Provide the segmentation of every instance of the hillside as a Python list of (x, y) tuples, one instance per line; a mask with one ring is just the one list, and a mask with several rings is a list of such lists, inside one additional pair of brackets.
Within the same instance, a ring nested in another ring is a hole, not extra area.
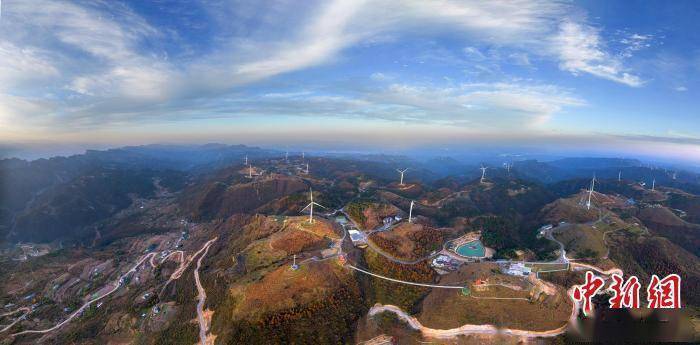
[(368, 239), (376, 246), (390, 255), (401, 260), (409, 261), (419, 259), (428, 255), (433, 251), (441, 249), (444, 242), (451, 237), (455, 235), (455, 231), (448, 229), (437, 229), (422, 224), (404, 222), (389, 230), (373, 233)]
[(46, 190), (28, 205), (27, 209), (17, 214), (15, 227), (11, 235), (15, 240), (43, 242), (52, 241), (58, 239), (80, 239), (86, 235), (85, 227), (93, 223), (111, 216), (132, 204), (134, 198), (150, 198), (155, 196), (156, 187), (154, 181), (155, 175), (151, 172), (147, 172), (128, 170), (98, 170), (78, 177), (71, 181)]
[(399, 215), (404, 215), (404, 212), (393, 205), (385, 203), (372, 202), (368, 201), (353, 201), (345, 206), (345, 211), (356, 224), (363, 230), (371, 230), (377, 228), (383, 224), (383, 219), (387, 217), (393, 217)]
[(224, 218), (233, 214), (250, 212), (282, 197), (308, 190), (307, 184), (301, 179), (294, 177), (276, 176), (251, 182), (247, 182), (235, 173), (232, 175), (219, 176), (201, 183), (188, 187), (184, 192), (181, 201), (182, 209), (194, 220), (207, 220), (217, 218)]
[(676, 244), (697, 255), (700, 255), (700, 225), (686, 222), (677, 216), (672, 211), (665, 207), (647, 207), (640, 210), (638, 217), (644, 224), (656, 234), (667, 238)]

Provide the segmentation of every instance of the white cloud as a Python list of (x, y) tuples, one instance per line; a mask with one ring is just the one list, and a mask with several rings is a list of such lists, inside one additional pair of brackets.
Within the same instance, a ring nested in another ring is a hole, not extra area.
[(580, 106), (586, 103), (566, 91), (550, 85), (514, 83), (483, 83), (463, 84), (452, 87), (420, 86), (404, 84), (393, 84), (387, 89), (370, 96), (373, 101), (384, 104), (391, 104), (411, 108), (414, 112), (414, 117), (427, 121), (439, 121), (454, 125), (474, 124), (478, 126), (494, 127), (507, 125), (514, 127), (539, 125), (545, 123), (555, 114), (567, 107)]
[(569, 20), (565, 20), (560, 25), (559, 32), (553, 39), (552, 49), (560, 56), (560, 68), (574, 74), (585, 73), (634, 87), (642, 86), (644, 82), (637, 76), (628, 72), (619, 60), (606, 52), (603, 48), (603, 43), (598, 29), (588, 25), (579, 23)]
[(511, 129), (523, 129), (534, 128), (545, 123), (553, 116), (573, 107), (584, 106), (585, 102), (570, 93), (555, 86), (513, 81), (509, 83), (484, 83), (449, 85), (395, 83), (380, 87), (368, 89), (364, 88), (349, 90), (342, 94), (330, 94), (325, 91), (308, 89), (303, 92), (288, 92), (257, 94), (242, 94), (228, 99), (226, 104), (201, 105), (199, 110), (203, 112), (227, 117), (250, 116), (268, 116), (289, 115), (352, 119), (356, 118), (407, 122), (430, 123), (454, 126), (468, 126), (474, 129), (495, 129), (507, 127)]
[[(95, 125), (149, 118), (196, 115), (207, 116), (198, 106), (217, 111), (210, 116), (240, 112), (239, 102), (229, 102), (227, 98), (244, 91), (246, 85), (280, 75), (329, 63), (341, 58), (342, 51), (355, 46), (393, 41), (404, 36), (430, 38), (446, 33), (465, 42), (464, 55), (471, 61), (482, 59), (484, 63), (473, 64), (461, 69), (478, 76), (502, 77), (497, 65), (488, 62), (494, 59), (522, 65), (530, 65), (530, 57), (556, 59), (564, 70), (577, 74), (586, 73), (632, 86), (639, 86), (643, 82), (607, 53), (598, 31), (585, 24), (569, 21), (559, 26), (559, 20), (572, 6), (555, 1), (447, 1), (338, 0), (318, 3), (270, 2), (203, 4), (217, 22), (208, 51), (182, 53), (187, 59), (168, 58), (157, 42), (171, 38), (127, 7), (114, 2), (75, 2), (38, 0), (4, 3), (2, 29), (13, 34), (0, 37), (0, 100), (0, 111), (24, 118), (23, 125), (32, 126), (30, 119), (44, 118), (38, 122), (50, 126), (52, 120), (65, 126)], [(518, 83), (496, 83), (445, 88), (427, 85), (420, 86), (397, 83), (390, 88), (380, 90), (380, 95), (342, 96), (316, 96), (307, 101), (317, 109), (338, 111), (342, 116), (401, 118), (400, 112), (407, 111), (407, 117), (428, 120), (432, 117), (455, 124), (501, 113), (528, 124), (544, 121), (566, 107), (580, 105), (580, 101), (553, 86), (542, 87)], [(506, 47), (509, 51), (502, 59), (478, 48), (479, 44)], [(38, 92), (55, 94), (61, 100), (48, 105), (38, 101)], [(374, 74), (371, 80), (389, 82), (388, 75)], [(366, 104), (376, 107), (371, 113), (354, 107)], [(351, 108), (346, 112), (331, 102)]]
[(623, 58), (628, 58), (632, 57), (635, 53), (649, 48), (652, 46), (654, 40), (654, 36), (649, 34), (642, 34), (634, 33), (632, 34), (625, 34), (625, 36), (619, 40), (619, 43), (623, 45), (624, 49), (620, 52), (619, 56)]

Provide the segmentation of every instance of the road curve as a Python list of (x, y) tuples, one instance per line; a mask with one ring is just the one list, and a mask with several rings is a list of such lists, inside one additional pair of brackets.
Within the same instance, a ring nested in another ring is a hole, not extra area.
[[(410, 327), (421, 332), (424, 336), (443, 339), (450, 338), (461, 335), (478, 334), (503, 334), (521, 337), (531, 338), (544, 337), (553, 337), (564, 333), (570, 324), (576, 330), (576, 323), (581, 305), (581, 303), (573, 299), (573, 292), (576, 287), (580, 287), (580, 285), (574, 285), (567, 290), (567, 293), (572, 302), (572, 310), (568, 322), (559, 328), (545, 331), (532, 331), (513, 329), (500, 329), (492, 325), (478, 325), (466, 324), (456, 328), (446, 330), (429, 328), (422, 325), (415, 317), (411, 316), (398, 307), (393, 305), (385, 305), (377, 304), (370, 309), (369, 316), (384, 312), (393, 312), (401, 319), (408, 323)], [(591, 265), (576, 263), (571, 263), (572, 268), (577, 267), (583, 269), (588, 269), (593, 270), (603, 275), (622, 274), (622, 270), (618, 268), (604, 270)], [(429, 284), (423, 284), (407, 282), (381, 276), (357, 268), (351, 265), (347, 266), (362, 272), (384, 279), (407, 284), (431, 287), (441, 287), (445, 288), (449, 286), (432, 286)]]
[(127, 276), (135, 271), (141, 264), (156, 254), (154, 253), (148, 253), (141, 258), (132, 268), (122, 275), (113, 283), (114, 287), (106, 293), (101, 296), (93, 298), (84, 304), (78, 309), (74, 312), (65, 320), (50, 328), (43, 330), (27, 330), (20, 332), (12, 334), (11, 336), (16, 336), (26, 334), (41, 334), (50, 332), (55, 330), (61, 327), (69, 322), (77, 316), (81, 314), (84, 310), (92, 304), (110, 295), (116, 291), (121, 287), (120, 281)]
[(9, 316), (9, 315), (13, 315), (20, 311), (24, 311), (24, 314), (23, 314), (14, 320), (13, 322), (6, 326), (0, 326), (3, 329), (0, 329), (0, 333), (4, 332), (11, 328), (17, 323), (25, 318), (31, 311), (32, 310), (28, 307), (21, 307), (13, 311), (1, 314), (0, 313), (0, 317)]
[(205, 290), (201, 284), (199, 273), (199, 271), (203, 259), (207, 254), (210, 247), (218, 238), (216, 237), (206, 243), (202, 248), (204, 251), (197, 261), (196, 269), (194, 270), (194, 274), (195, 282), (198, 292), (197, 316), (200, 330), (199, 333), (201, 345), (206, 345), (206, 334), (208, 330), (207, 324), (203, 314), (203, 310), (204, 304), (206, 300), (206, 294)]
[(436, 329), (425, 327), (414, 317), (409, 315), (397, 306), (376, 304), (369, 310), (369, 317), (378, 313), (385, 312), (391, 312), (395, 314), (412, 328), (419, 331), (425, 336), (440, 339), (452, 338), (460, 335), (479, 334), (503, 334), (515, 336), (532, 338), (537, 337), (551, 337), (559, 335), (566, 332), (567, 324), (555, 329), (546, 331), (532, 331), (513, 329), (500, 329), (492, 325), (476, 325), (466, 324), (457, 328), (449, 329)]

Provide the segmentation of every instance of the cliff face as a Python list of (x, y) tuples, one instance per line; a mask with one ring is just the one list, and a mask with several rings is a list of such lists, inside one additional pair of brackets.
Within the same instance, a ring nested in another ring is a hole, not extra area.
[(217, 218), (225, 218), (233, 214), (250, 212), (280, 198), (307, 190), (308, 186), (300, 179), (291, 177), (276, 177), (267, 180), (231, 185), (218, 181), (209, 181), (191, 188), (192, 195), (182, 201), (182, 206), (194, 220), (205, 220)]

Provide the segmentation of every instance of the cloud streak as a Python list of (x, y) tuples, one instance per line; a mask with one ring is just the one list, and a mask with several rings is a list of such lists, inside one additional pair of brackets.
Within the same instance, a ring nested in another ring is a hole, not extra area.
[[(466, 43), (489, 44), (514, 50), (503, 59), (519, 65), (530, 65), (530, 55), (553, 60), (566, 72), (590, 75), (634, 87), (642, 86), (644, 82), (624, 66), (622, 61), (606, 51), (599, 30), (580, 21), (560, 20), (572, 7), (556, 1), (430, 1), (338, 0), (307, 5), (296, 3), (226, 4), (208, 9), (217, 32), (211, 34), (211, 49), (170, 54), (184, 39), (178, 35), (155, 25), (133, 9), (115, 2), (88, 1), (78, 3), (55, 0), (5, 2), (1, 29), (15, 34), (0, 37), (0, 124), (28, 129), (36, 127), (52, 128), (59, 124), (68, 129), (144, 121), (245, 116), (253, 114), (272, 116), (278, 114), (304, 116), (359, 117), (398, 121), (429, 121), (458, 126), (478, 124), (485, 127), (512, 126), (538, 126), (569, 107), (581, 106), (586, 103), (569, 91), (551, 84), (505, 80), (498, 82), (441, 85), (428, 82), (407, 82), (390, 79), (391, 72), (368, 79), (369, 90), (346, 91), (347, 85), (333, 85), (334, 90), (323, 92), (315, 91), (303, 97), (272, 98), (247, 89), (281, 75), (305, 70), (342, 60), (344, 51), (389, 37), (422, 37), (427, 39), (446, 34)], [(466, 48), (464, 52), (474, 58), (494, 60), (477, 50)]]

